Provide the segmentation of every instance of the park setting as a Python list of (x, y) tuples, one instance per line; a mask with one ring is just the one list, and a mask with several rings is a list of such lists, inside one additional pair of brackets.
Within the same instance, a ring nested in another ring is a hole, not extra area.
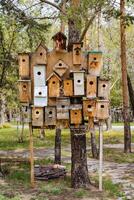
[(0, 200), (80, 200), (134, 200), (134, 79), (133, 75), (134, 45), (134, 0), (111, 1), (107, 0), (48, 0), (0, 0)]

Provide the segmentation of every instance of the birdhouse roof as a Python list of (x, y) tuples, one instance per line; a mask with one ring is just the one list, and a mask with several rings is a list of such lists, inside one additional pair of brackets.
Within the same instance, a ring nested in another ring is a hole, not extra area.
[(88, 51), (89, 54), (102, 54), (102, 51)]
[(61, 78), (54, 72), (47, 78), (46, 82), (47, 81), (53, 77), (54, 76), (56, 76), (59, 81), (61, 81)]
[(45, 44), (41, 41), (39, 45), (37, 47), (35, 51), (37, 51), (41, 45), (47, 52), (48, 50), (48, 49)]
[(52, 38), (54, 40), (55, 40), (62, 37), (62, 38), (66, 40), (67, 38), (65, 34), (61, 32), (59, 32), (55, 34)]

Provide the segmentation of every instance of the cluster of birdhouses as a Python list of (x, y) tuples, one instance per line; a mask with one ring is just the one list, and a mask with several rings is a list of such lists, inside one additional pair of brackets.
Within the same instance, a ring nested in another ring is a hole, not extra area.
[(76, 126), (84, 124), (88, 119), (92, 118), (96, 118), (99, 120), (106, 120), (109, 116), (109, 81), (104, 79), (100, 79), (100, 73), (102, 69), (103, 63), (102, 52), (94, 51), (84, 52), (81, 43), (77, 43), (73, 44), (72, 51), (67, 51), (66, 47), (66, 43), (67, 37), (62, 33), (60, 32), (52, 37), (54, 45), (52, 51), (48, 51), (48, 49), (41, 43), (38, 47), (34, 53), (25, 53), (19, 54), (19, 74), (20, 78), (19, 83), (19, 93), (20, 101), (25, 111), (29, 120), (31, 119), (33, 127), (55, 127), (55, 126), (67, 128), (71, 125), (76, 125)]

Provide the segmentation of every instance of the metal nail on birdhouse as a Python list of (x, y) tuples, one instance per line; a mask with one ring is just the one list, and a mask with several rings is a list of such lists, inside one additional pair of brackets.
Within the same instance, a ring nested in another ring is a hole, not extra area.
[(19, 75), (21, 79), (29, 79), (30, 75), (30, 71), (29, 60), (29, 54), (27, 53), (21, 53), (21, 55), (20, 53), (18, 57), (19, 59)]
[(98, 97), (102, 98), (107, 99), (109, 98), (110, 88), (110, 84), (108, 80), (99, 80), (98, 83)]
[(45, 107), (45, 125), (47, 126), (51, 126), (56, 125), (56, 107), (52, 106), (47, 106), (49, 107)]
[(49, 97), (59, 97), (60, 95), (60, 85), (61, 79), (56, 73), (52, 73), (48, 78), (47, 80), (48, 86), (48, 93)]
[(34, 66), (34, 85), (35, 87), (40, 86), (42, 86), (46, 84), (46, 66), (44, 65), (36, 65), (38, 66)]
[(66, 80), (64, 80), (63, 85), (64, 96), (70, 97), (73, 96), (73, 81), (68, 79)]
[(82, 49), (82, 43), (74, 43), (73, 46), (73, 64), (76, 65), (81, 65), (82, 57), (82, 52), (81, 47)]
[(44, 115), (43, 108), (39, 107), (32, 107), (32, 126), (37, 127), (43, 127), (44, 123)]
[(109, 101), (107, 100), (97, 100), (96, 105), (96, 118), (100, 120), (104, 120), (108, 118), (109, 118)]
[(69, 112), (70, 102), (70, 98), (64, 97), (59, 97), (61, 98), (57, 98), (57, 119), (63, 119), (61, 120), (66, 119), (68, 120), (69, 118)]
[(86, 96), (89, 98), (95, 98), (96, 97), (97, 89), (97, 77), (95, 76), (87, 75), (86, 90)]
[(94, 99), (90, 100), (92, 99), (87, 99), (83, 100), (83, 113), (84, 117), (90, 117), (91, 118), (96, 116), (96, 100), (92, 100)]
[(84, 87), (84, 71), (78, 71), (73, 73), (74, 75), (74, 95), (79, 96), (83, 96), (85, 94)]
[(80, 104), (73, 104), (75, 105), (71, 105), (70, 108), (70, 123), (73, 124), (77, 125), (82, 123), (82, 105)]
[(95, 76), (100, 76), (100, 74), (103, 64), (102, 56), (102, 52), (98, 51), (91, 51), (90, 53), (89, 51), (88, 58), (88, 73)]
[(31, 101), (31, 80), (20, 80), (18, 81), (19, 83), (19, 98), (21, 103), (30, 103)]
[(35, 87), (34, 90), (34, 106), (42, 107), (47, 106), (47, 86), (41, 86), (43, 87), (39, 86), (41, 87)]

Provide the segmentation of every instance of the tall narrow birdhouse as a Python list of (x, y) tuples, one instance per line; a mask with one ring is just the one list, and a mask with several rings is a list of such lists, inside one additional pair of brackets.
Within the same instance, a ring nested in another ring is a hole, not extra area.
[(69, 120), (69, 112), (70, 102), (70, 98), (62, 97), (60, 98), (58, 98), (57, 101), (57, 118), (58, 120), (62, 119), (62, 120), (66, 119)]
[(31, 101), (31, 81), (29, 80), (20, 80), (19, 83), (19, 98), (21, 103), (30, 103)]
[(74, 72), (74, 95), (79, 96), (83, 96), (85, 94), (84, 87), (84, 72), (82, 71), (76, 71), (78, 72)]
[(109, 101), (105, 100), (98, 100), (96, 103), (96, 118), (100, 120), (104, 120), (108, 118), (109, 116)]
[(61, 32), (59, 32), (52, 37), (54, 44), (54, 48), (56, 51), (65, 50), (66, 50), (66, 43), (67, 37)]
[(71, 105), (70, 112), (70, 123), (73, 124), (78, 125), (82, 123), (82, 105), (80, 104), (74, 104), (76, 105)]
[(60, 95), (60, 85), (61, 79), (56, 73), (52, 73), (48, 78), (47, 80), (48, 86), (48, 96), (51, 97), (59, 97)]
[(19, 54), (18, 59), (19, 57), (19, 75), (21, 79), (29, 79), (30, 75), (30, 71), (29, 58), (29, 54), (27, 53), (21, 53), (23, 54)]
[(22, 110), (23, 120), (25, 123), (29, 123), (33, 120), (31, 119), (32, 117), (31, 108), (28, 106), (30, 105), (26, 106), (22, 106)]
[(98, 83), (98, 97), (105, 99), (108, 99), (109, 98), (110, 90), (110, 85), (108, 80), (99, 80)]
[(82, 49), (81, 48), (82, 44), (80, 43), (77, 43), (73, 44), (73, 64), (76, 65), (81, 65), (82, 53)]
[(41, 43), (37, 48), (34, 55), (35, 56), (34, 59), (36, 64), (39, 65), (37, 64), (42, 64), (46, 65), (47, 63), (47, 50), (46, 46)]
[(96, 97), (97, 89), (97, 77), (95, 76), (87, 75), (86, 90), (86, 94), (87, 98), (95, 98)]
[(35, 66), (34, 67), (34, 85), (35, 87), (40, 86), (42, 86), (46, 84), (46, 66), (44, 65), (37, 65)]
[(73, 96), (73, 81), (68, 79), (66, 80), (64, 80), (63, 85), (64, 96), (70, 97)]
[(47, 94), (47, 86), (41, 86), (43, 87), (39, 86), (41, 87), (35, 87), (34, 90), (34, 106), (41, 107), (47, 106), (48, 97)]
[(45, 125), (47, 126), (51, 126), (56, 125), (56, 107), (52, 106), (47, 106), (49, 107), (45, 107)]
[(87, 99), (85, 100), (83, 100), (83, 113), (84, 117), (88, 117), (92, 118), (96, 116), (96, 101), (95, 100)]
[(103, 65), (102, 52), (97, 51), (99, 52), (91, 51), (93, 52), (89, 52), (88, 57), (88, 73), (95, 76), (100, 76), (100, 73)]
[(53, 68), (54, 71), (61, 77), (65, 74), (68, 69), (68, 65), (64, 62), (61, 60), (59, 60), (55, 65)]
[(43, 108), (39, 107), (32, 107), (32, 126), (37, 127), (43, 127), (44, 123), (44, 115)]

